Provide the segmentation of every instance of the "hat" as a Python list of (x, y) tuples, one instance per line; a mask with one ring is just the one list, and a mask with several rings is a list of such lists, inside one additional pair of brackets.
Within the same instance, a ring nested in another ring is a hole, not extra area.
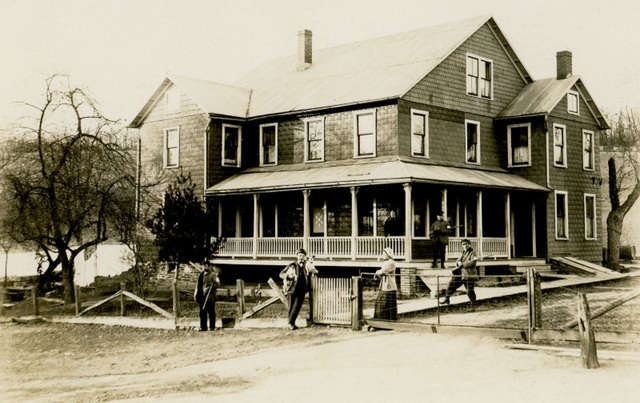
[(438, 212), (437, 215), (444, 215), (444, 210), (443, 212), (442, 210)]
[(461, 244), (468, 244), (470, 245), (471, 243), (469, 239), (463, 239), (461, 242)]
[(392, 248), (388, 247), (386, 247), (385, 249), (384, 247), (383, 253), (387, 255), (390, 259), (394, 259), (394, 254)]
[(305, 249), (304, 248), (300, 248), (297, 252), (296, 254), (300, 254), (301, 253), (305, 255), (307, 255), (307, 253)]

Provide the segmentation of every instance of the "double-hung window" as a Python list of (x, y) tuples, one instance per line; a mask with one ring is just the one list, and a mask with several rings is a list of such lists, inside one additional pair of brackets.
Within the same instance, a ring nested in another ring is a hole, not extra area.
[(465, 139), (466, 139), (465, 143), (466, 155), (465, 160), (467, 163), (478, 164), (480, 163), (480, 123), (475, 121), (465, 120), (465, 126), (466, 134)]
[(579, 93), (575, 91), (570, 91), (567, 93), (567, 97), (568, 113), (579, 115)]
[(367, 157), (376, 155), (376, 114), (375, 110), (357, 112), (355, 115), (355, 127), (354, 131), (355, 135), (355, 148), (354, 153), (356, 157)]
[(305, 159), (307, 162), (320, 161), (324, 161), (325, 138), (324, 127), (324, 118), (312, 118), (305, 121)]
[(429, 147), (428, 112), (424, 111), (415, 110), (411, 109), (412, 151), (412, 156), (427, 157), (429, 156), (428, 147)]
[(584, 194), (584, 208), (585, 230), (585, 239), (596, 239), (596, 194)]
[(568, 239), (568, 197), (568, 193), (565, 191), (555, 191), (556, 229), (556, 239)]
[(508, 156), (508, 166), (512, 167), (531, 166), (531, 126), (529, 123), (523, 124), (508, 125), (507, 130)]
[(472, 54), (467, 54), (466, 77), (467, 75), (467, 94), (470, 95), (488, 99), (491, 99), (493, 95), (493, 74), (492, 61)]
[(223, 124), (222, 129), (222, 166), (228, 166), (241, 167), (241, 127), (236, 125)]
[(278, 127), (276, 123), (268, 124), (260, 125), (260, 165), (277, 165), (277, 149)]
[(566, 134), (566, 126), (557, 124), (553, 124), (553, 144), (554, 166), (567, 168), (567, 152), (566, 147), (567, 143)]
[(164, 164), (165, 168), (173, 168), (179, 166), (179, 127), (173, 128), (168, 128), (164, 130)]
[(582, 144), (583, 148), (583, 170), (594, 170), (595, 161), (594, 148), (594, 132), (590, 131), (583, 130), (583, 140)]

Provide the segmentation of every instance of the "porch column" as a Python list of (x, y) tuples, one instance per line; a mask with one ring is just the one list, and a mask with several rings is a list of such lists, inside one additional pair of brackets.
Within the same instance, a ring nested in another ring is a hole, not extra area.
[(221, 238), (222, 238), (222, 211), (223, 211), (222, 207), (222, 203), (220, 200), (218, 203), (218, 237)]
[(447, 219), (449, 218), (447, 208), (447, 197), (448, 197), (446, 188), (443, 188), (441, 192), (441, 209), (444, 213), (444, 214)]
[(304, 219), (303, 226), (303, 248), (309, 253), (308, 247), (308, 243), (310, 235), (309, 204), (309, 198), (311, 190), (306, 189), (301, 192), (303, 192), (303, 221)]
[(253, 215), (254, 213), (253, 220), (253, 259), (257, 259), (258, 240), (259, 224), (259, 194), (255, 193), (253, 196)]
[[(412, 185), (408, 183), (403, 184), (405, 196), (405, 260), (410, 261), (412, 256), (411, 252), (412, 228)], [(398, 253), (395, 250), (394, 253)]]
[(482, 241), (483, 233), (483, 226), (482, 213), (483, 209), (482, 204), (482, 192), (480, 189), (477, 193), (477, 226), (478, 246), (478, 250), (477, 252), (479, 257), (482, 258), (483, 256), (483, 239)]
[(511, 225), (510, 194), (511, 193), (507, 192), (505, 198), (505, 220), (506, 226), (505, 231), (507, 247), (507, 255), (508, 259), (512, 259), (511, 244), (512, 240), (511, 233)]
[(351, 214), (351, 260), (356, 260), (357, 243), (358, 229), (358, 210), (357, 195), (359, 188), (357, 187), (350, 187), (351, 197), (351, 207), (352, 205)]

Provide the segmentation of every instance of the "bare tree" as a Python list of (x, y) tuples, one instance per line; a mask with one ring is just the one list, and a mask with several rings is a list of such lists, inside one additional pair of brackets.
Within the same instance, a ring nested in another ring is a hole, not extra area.
[(110, 235), (117, 234), (115, 223), (123, 210), (134, 208), (135, 165), (129, 147), (120, 130), (118, 122), (107, 119), (99, 111), (95, 102), (83, 89), (71, 86), (66, 76), (55, 75), (46, 80), (45, 97), (41, 105), (25, 104), (33, 114), (8, 143), (8, 149), (13, 159), (2, 172), (2, 186), (13, 221), (11, 235), (17, 242), (34, 246), (45, 255), (48, 265), (41, 277), (40, 284), (44, 284), (59, 265), (62, 271), (65, 303), (72, 303), (74, 299), (74, 259), (83, 251), (108, 239)]
[(625, 217), (640, 196), (640, 135), (639, 118), (635, 111), (628, 109), (619, 113), (605, 141), (605, 147), (608, 151), (612, 151), (612, 157), (608, 159), (609, 195), (611, 210), (607, 217), (607, 267), (617, 270), (619, 269), (620, 240)]

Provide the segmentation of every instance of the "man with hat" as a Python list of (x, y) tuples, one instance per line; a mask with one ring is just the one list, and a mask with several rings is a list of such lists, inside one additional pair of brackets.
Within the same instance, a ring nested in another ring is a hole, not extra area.
[(311, 274), (317, 274), (318, 272), (311, 262), (307, 262), (307, 252), (302, 248), (297, 251), (297, 259), (282, 270), (279, 275), (284, 282), (284, 288), (288, 298), (289, 307), (288, 316), (288, 327), (291, 331), (297, 329), (295, 322), (303, 304), (305, 297), (311, 286)]
[(215, 309), (216, 291), (220, 284), (219, 273), (219, 269), (208, 264), (198, 276), (197, 283), (194, 292), (194, 300), (199, 304), (200, 330), (203, 331), (207, 331), (207, 317), (209, 320), (209, 328), (212, 332), (215, 329), (216, 315)]
[(476, 295), (474, 290), (476, 281), (478, 280), (478, 275), (476, 265), (478, 258), (476, 253), (471, 247), (471, 242), (467, 239), (463, 239), (462, 242), (463, 252), (456, 262), (456, 268), (452, 272), (453, 276), (447, 288), (445, 296), (443, 301), (440, 302), (443, 304), (450, 304), (450, 299), (449, 298), (460, 286), (465, 285), (466, 293), (471, 303), (471, 310), (475, 309)]
[(449, 224), (444, 218), (444, 212), (440, 211), (437, 216), (437, 220), (431, 225), (430, 232), (433, 248), (433, 262), (432, 267), (436, 269), (438, 258), (440, 261), (440, 268), (445, 268), (445, 261), (446, 247), (449, 242), (449, 235), (451, 228)]

